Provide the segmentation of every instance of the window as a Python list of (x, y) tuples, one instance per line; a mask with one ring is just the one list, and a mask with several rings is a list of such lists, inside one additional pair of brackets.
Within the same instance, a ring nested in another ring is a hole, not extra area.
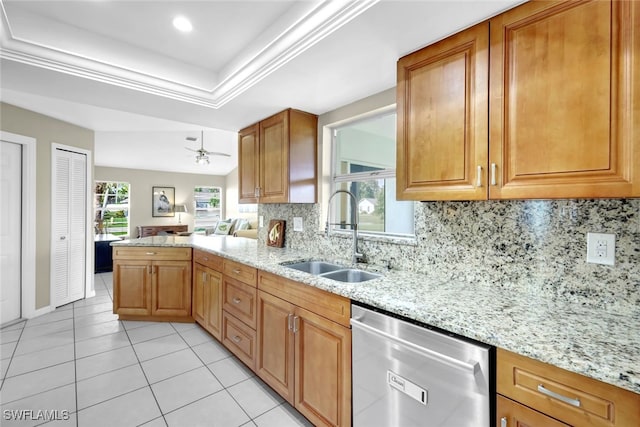
[(119, 236), (129, 236), (129, 183), (124, 182), (96, 181), (94, 194), (95, 216), (95, 225), (97, 233), (106, 234), (113, 234)]
[[(343, 124), (333, 129), (333, 171), (332, 175), (333, 190), (347, 190), (355, 196), (359, 231), (366, 233), (410, 236), (414, 235), (414, 202), (396, 201), (395, 161), (396, 155), (396, 113), (393, 111)], [(338, 194), (333, 198), (331, 217), (332, 229), (350, 229), (351, 205), (351, 197), (345, 194)]]
[(194, 231), (205, 231), (209, 229), (214, 229), (221, 217), (221, 187), (211, 187), (204, 186), (194, 188)]

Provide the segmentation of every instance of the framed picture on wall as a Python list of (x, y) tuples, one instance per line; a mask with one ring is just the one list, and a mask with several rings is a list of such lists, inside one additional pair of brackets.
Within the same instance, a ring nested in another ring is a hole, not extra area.
[(152, 217), (174, 217), (175, 215), (174, 209), (175, 201), (175, 187), (168, 187), (152, 186)]

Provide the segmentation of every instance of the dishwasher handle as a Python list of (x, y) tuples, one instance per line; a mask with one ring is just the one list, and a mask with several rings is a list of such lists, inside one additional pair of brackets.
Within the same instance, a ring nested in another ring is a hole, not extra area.
[(394, 336), (374, 327), (368, 325), (356, 319), (352, 318), (351, 323), (353, 326), (361, 328), (371, 333), (381, 336), (413, 350), (429, 358), (459, 369), (470, 372), (475, 376), (480, 369), (480, 365), (478, 362), (474, 361), (465, 362), (441, 353), (434, 351), (398, 337)]

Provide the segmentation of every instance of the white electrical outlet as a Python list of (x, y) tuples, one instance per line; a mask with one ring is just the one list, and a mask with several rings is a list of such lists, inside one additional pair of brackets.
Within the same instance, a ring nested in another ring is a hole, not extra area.
[(264, 227), (264, 216), (260, 215), (259, 218), (259, 227)]
[(299, 232), (305, 231), (303, 229), (303, 221), (302, 217), (293, 217), (293, 230)]
[(587, 262), (600, 264), (611, 265), (615, 264), (615, 234), (595, 233), (587, 233)]

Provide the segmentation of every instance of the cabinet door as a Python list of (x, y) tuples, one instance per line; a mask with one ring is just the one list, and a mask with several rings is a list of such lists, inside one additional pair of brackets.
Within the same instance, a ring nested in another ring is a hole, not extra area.
[(491, 20), (490, 95), (490, 161), (496, 167), (496, 186), (490, 186), (490, 198), (557, 198), (624, 197), (640, 195), (640, 155), (640, 138), (633, 131), (640, 118), (640, 70), (637, 60), (640, 49), (640, 4), (635, 1), (547, 2), (528, 2)]
[(498, 394), (497, 399), (497, 412), (496, 427), (567, 427), (568, 425), (554, 419), (502, 396)]
[(205, 322), (202, 326), (215, 337), (219, 340), (221, 339), (222, 315), (222, 274), (216, 271), (210, 269), (206, 269), (206, 280), (204, 288), (204, 302)]
[(400, 59), (397, 65), (397, 168), (397, 199), (402, 200), (481, 200), (487, 198), (488, 120), (488, 23), (485, 22)]
[(207, 268), (195, 262), (193, 273), (193, 287), (192, 291), (193, 295), (192, 308), (192, 315), (195, 321), (204, 327), (206, 323), (205, 300), (205, 288), (207, 281)]
[(257, 347), (256, 372), (262, 379), (291, 404), (294, 404), (294, 337), (292, 327), (293, 318), (295, 306), (285, 301), (259, 290), (258, 298)]
[(260, 203), (288, 203), (288, 197), (289, 165), (289, 112), (286, 110), (262, 121), (259, 123), (260, 133), (259, 139), (260, 147)]
[(258, 123), (239, 131), (238, 143), (239, 153), (239, 203), (257, 203), (256, 191), (259, 186), (259, 130)]
[(297, 307), (294, 321), (295, 343), (295, 407), (313, 423), (317, 425), (348, 426), (351, 422), (351, 330), (308, 311)]
[(151, 262), (142, 260), (115, 260), (113, 269), (114, 305), (114, 313), (122, 315), (150, 315), (152, 310)]
[(191, 261), (159, 261), (152, 263), (152, 315), (159, 316), (191, 316)]

